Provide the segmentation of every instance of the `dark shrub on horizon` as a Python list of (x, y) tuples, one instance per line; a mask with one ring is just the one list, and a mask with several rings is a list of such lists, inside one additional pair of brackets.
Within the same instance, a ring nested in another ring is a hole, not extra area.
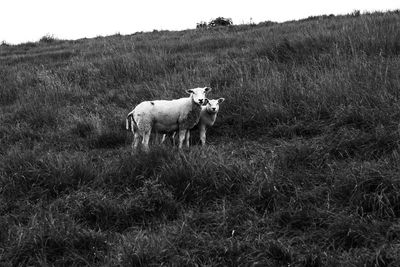
[(233, 24), (232, 19), (230, 18), (218, 17), (218, 18), (211, 20), (208, 24), (209, 27), (228, 26), (234, 25)]

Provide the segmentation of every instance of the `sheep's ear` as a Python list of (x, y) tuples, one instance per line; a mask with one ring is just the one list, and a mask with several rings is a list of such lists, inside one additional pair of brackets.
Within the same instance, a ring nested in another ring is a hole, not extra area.
[(204, 100), (204, 104), (202, 105), (207, 105), (209, 103), (209, 99), (205, 98)]
[(190, 89), (186, 90), (187, 93), (190, 94), (194, 93), (192, 89)]
[(210, 87), (206, 87), (204, 88), (205, 92), (210, 92), (211, 90), (211, 88)]
[(221, 103), (225, 101), (225, 98), (219, 98), (218, 101), (218, 103)]

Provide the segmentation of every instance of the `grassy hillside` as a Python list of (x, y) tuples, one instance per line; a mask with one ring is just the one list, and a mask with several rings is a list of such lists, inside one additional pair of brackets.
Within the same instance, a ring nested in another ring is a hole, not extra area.
[[(328, 16), (277, 24), (244, 25), (220, 28), (171, 32), (166, 31), (72, 41), (66, 41), (45, 37), (39, 42), (11, 46), (2, 43), (0, 51), (0, 266), (94, 265), (133, 266), (164, 265), (207, 266), (400, 266), (400, 129), (400, 12), (395, 12)], [(212, 86), (211, 98), (225, 97), (216, 124), (208, 133), (209, 147), (199, 148), (198, 134), (194, 132), (191, 149), (180, 152), (170, 146), (153, 146), (151, 153), (130, 153), (131, 135), (124, 130), (124, 117), (140, 101), (152, 99), (170, 99), (185, 96), (184, 90), (200, 86)]]

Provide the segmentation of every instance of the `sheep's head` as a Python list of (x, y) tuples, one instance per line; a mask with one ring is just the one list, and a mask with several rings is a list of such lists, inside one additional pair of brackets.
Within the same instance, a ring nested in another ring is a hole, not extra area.
[(208, 100), (208, 102), (206, 106), (207, 112), (212, 113), (217, 113), (219, 110), (219, 104), (221, 103), (226, 99), (222, 98), (218, 98), (220, 99), (214, 99)]
[(203, 105), (206, 101), (206, 93), (210, 92), (212, 88), (208, 87), (202, 87), (204, 88), (199, 88), (189, 89), (185, 91), (190, 94), (194, 102), (199, 105)]

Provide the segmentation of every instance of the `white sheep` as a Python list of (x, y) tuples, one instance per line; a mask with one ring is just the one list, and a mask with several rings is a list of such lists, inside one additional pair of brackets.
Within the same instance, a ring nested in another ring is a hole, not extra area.
[(206, 134), (207, 128), (213, 126), (217, 117), (217, 116), (219, 109), (219, 104), (223, 102), (224, 102), (225, 98), (221, 98), (217, 99), (209, 100), (206, 106), (203, 106), (201, 112), (199, 125), (200, 135), (200, 139), (203, 146), (205, 145), (206, 141)]
[(200, 117), (201, 107), (206, 101), (206, 93), (212, 90), (208, 87), (204, 87), (185, 90), (191, 95), (189, 97), (171, 100), (166, 100), (144, 101), (137, 105), (128, 115), (126, 119), (126, 125), (127, 129), (131, 129), (134, 135), (134, 139), (132, 145), (133, 149), (136, 149), (139, 143), (141, 137), (144, 150), (148, 151), (149, 146), (148, 144), (152, 130), (156, 133), (168, 133), (178, 131), (179, 133), (179, 148), (182, 148), (183, 142), (186, 136), (186, 146), (189, 146), (190, 129), (194, 127), (199, 121)]
[[(198, 125), (199, 126), (200, 134), (200, 139), (203, 146), (206, 144), (206, 134), (207, 128), (208, 128), (214, 125), (219, 109), (219, 104), (223, 102), (226, 99), (222, 98), (217, 99), (209, 100), (208, 99), (208, 103), (206, 103), (206, 105), (201, 107), (200, 118)], [(165, 133), (162, 138), (161, 143), (165, 142), (166, 135)], [(187, 136), (186, 142), (188, 143), (189, 142), (190, 132)], [(175, 135), (175, 131), (172, 136), (172, 140), (174, 140)]]

